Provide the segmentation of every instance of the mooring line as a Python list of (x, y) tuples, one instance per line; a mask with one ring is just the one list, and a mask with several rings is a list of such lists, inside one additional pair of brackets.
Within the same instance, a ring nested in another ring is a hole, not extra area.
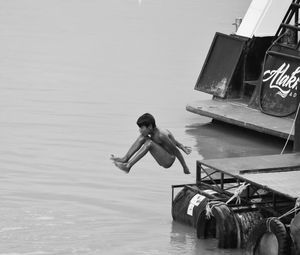
[(210, 207), (210, 202), (207, 203), (206, 208), (206, 217), (209, 218), (212, 216), (212, 209), (216, 206), (222, 205), (223, 204), (227, 205), (228, 204), (234, 199), (236, 198), (236, 204), (240, 204), (241, 203), (241, 199), (240, 196), (243, 191), (250, 185), (249, 183), (247, 184), (244, 182), (236, 189), (234, 193), (225, 203), (223, 202), (216, 203), (211, 206)]
[(283, 154), (289, 141), (294, 128), (297, 117), (299, 112), (300, 104), (299, 102), (295, 117), (292, 124), (291, 129), (289, 133), (289, 136), (288, 136), (285, 144), (280, 154)]
[(279, 217), (277, 218), (280, 219), (293, 213), (295, 213), (296, 216), (296, 214), (300, 209), (300, 198), (299, 196), (296, 200), (294, 208), (293, 208)]

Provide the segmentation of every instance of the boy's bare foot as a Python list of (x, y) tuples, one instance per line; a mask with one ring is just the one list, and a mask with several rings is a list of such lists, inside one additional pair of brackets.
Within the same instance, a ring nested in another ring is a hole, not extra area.
[(115, 162), (119, 162), (124, 163), (126, 162), (124, 158), (115, 157), (112, 153), (111, 156), (111, 158), (109, 158)]
[(130, 169), (127, 164), (128, 163), (117, 162), (115, 161), (114, 163), (117, 168), (118, 166), (118, 168), (126, 173), (129, 173)]

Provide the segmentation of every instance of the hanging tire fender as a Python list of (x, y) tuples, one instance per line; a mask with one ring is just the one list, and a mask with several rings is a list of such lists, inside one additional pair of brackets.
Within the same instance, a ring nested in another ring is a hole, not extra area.
[[(236, 221), (233, 213), (229, 207), (225, 203), (216, 201), (210, 203), (211, 209), (212, 217), (214, 217), (216, 221), (216, 237), (218, 240), (218, 248), (236, 248), (238, 243), (237, 234), (237, 230)], [(203, 210), (199, 215), (196, 225), (197, 233), (197, 238), (205, 238), (208, 230), (208, 220), (206, 217), (206, 210)]]
[(298, 213), (292, 220), (290, 226), (290, 232), (292, 240), (294, 244), (295, 250), (295, 255), (300, 255), (300, 213)]
[[(290, 254), (290, 239), (287, 231), (285, 226), (278, 218), (272, 217), (270, 218), (266, 218), (262, 220), (257, 224), (254, 227), (251, 231), (251, 232), (247, 241), (246, 250), (246, 255), (252, 255), (257, 254), (257, 253), (260, 248), (261, 242), (265, 234), (269, 234), (269, 233), (273, 234), (276, 238), (278, 245), (278, 249), (277, 254), (280, 255), (286, 255)], [(269, 248), (270, 249), (272, 247), (267, 247), (267, 249)]]

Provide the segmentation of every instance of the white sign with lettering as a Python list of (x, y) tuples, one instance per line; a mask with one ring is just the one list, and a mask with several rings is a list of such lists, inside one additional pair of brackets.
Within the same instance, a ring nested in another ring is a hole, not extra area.
[(193, 211), (194, 207), (199, 205), (204, 198), (205, 200), (205, 196), (199, 194), (195, 194), (197, 195), (194, 195), (192, 199), (190, 201), (187, 212), (188, 215), (193, 216)]
[[(300, 71), (300, 66), (299, 66), (292, 72), (288, 72), (290, 67), (290, 64), (284, 63), (277, 69), (271, 70), (266, 70), (263, 75), (263, 82), (265, 82), (269, 81), (269, 87), (273, 89), (277, 89), (279, 91), (275, 94), (277, 94), (283, 98), (286, 98), (288, 95), (292, 97), (296, 97), (297, 95), (297, 85), (300, 79), (299, 75)], [(287, 73), (291, 73), (290, 75)]]

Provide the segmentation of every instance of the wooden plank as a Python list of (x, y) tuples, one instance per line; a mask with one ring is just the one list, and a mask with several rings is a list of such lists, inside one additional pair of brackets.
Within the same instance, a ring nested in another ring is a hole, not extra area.
[(294, 166), (290, 167), (276, 167), (259, 169), (243, 170), (239, 171), (240, 174), (250, 174), (267, 173), (282, 172), (299, 171), (300, 171), (300, 166)]
[(218, 159), (200, 160), (199, 162), (203, 165), (212, 168), (216, 170), (236, 176), (247, 173), (251, 173), (268, 172), (272, 172), (272, 169), (274, 169), (274, 172), (279, 172), (292, 170), (296, 170), (300, 168), (300, 153), (289, 153), (291, 154), (273, 155), (256, 156), (246, 157), (241, 157)]
[[(288, 138), (291, 128), (293, 124), (293, 119), (286, 117), (284, 118), (267, 115), (258, 110), (248, 107), (244, 104), (227, 101), (215, 100), (203, 100), (186, 106), (187, 111), (188, 111), (211, 118), (228, 123), (256, 131), (267, 134), (283, 138)], [(290, 138), (292, 140), (294, 140), (294, 132), (293, 129)]]
[(265, 173), (255, 174), (243, 175), (245, 178), (253, 182), (257, 183), (262, 184), (267, 188), (285, 195), (291, 197), (295, 198), (300, 197), (300, 171), (294, 171), (289, 173), (283, 172), (271, 173)]

